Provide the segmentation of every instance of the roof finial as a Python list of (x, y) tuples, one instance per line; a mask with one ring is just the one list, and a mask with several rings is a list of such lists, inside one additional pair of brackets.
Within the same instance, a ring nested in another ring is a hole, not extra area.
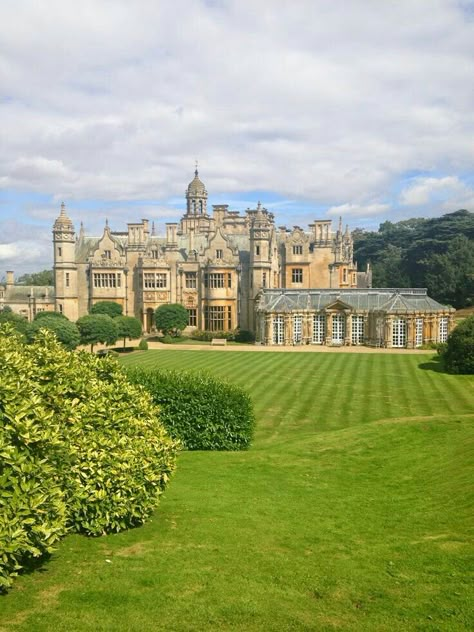
[(61, 215), (65, 215), (66, 211), (66, 209), (64, 201), (62, 202), (61, 203), (61, 209), (60, 211)]
[(152, 227), (151, 234), (152, 236), (156, 236), (155, 223), (156, 222), (152, 221)]
[(108, 218), (106, 218), (105, 222), (105, 226), (107, 230), (109, 227)]
[(196, 158), (195, 163), (195, 175), (197, 178), (198, 174), (198, 161)]

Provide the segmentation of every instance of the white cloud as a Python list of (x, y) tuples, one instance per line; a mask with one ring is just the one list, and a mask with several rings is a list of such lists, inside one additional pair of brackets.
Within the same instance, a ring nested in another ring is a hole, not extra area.
[(472, 207), (474, 202), (474, 189), (470, 187), (463, 182), (456, 176), (448, 176), (440, 178), (424, 177), (420, 177), (416, 178), (405, 188), (400, 192), (400, 204), (407, 206), (414, 206), (421, 207), (430, 204), (437, 206), (441, 206), (442, 210), (455, 210), (459, 208)]

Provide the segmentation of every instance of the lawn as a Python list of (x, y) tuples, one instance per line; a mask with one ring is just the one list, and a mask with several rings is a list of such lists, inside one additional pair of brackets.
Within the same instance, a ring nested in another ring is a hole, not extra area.
[(123, 364), (207, 371), (247, 387), (254, 401), (258, 423), (253, 448), (241, 453), (182, 453), (177, 471), (152, 521), (137, 530), (93, 540), (74, 535), (66, 538), (47, 565), (18, 579), (11, 593), (0, 599), (0, 630), (162, 630), (173, 631), (238, 630), (245, 631), (326, 630), (473, 630), (473, 549), (474, 379), (469, 376), (450, 376), (439, 372), (430, 355), (344, 354), (194, 351), (162, 349), (129, 355), (121, 360)]

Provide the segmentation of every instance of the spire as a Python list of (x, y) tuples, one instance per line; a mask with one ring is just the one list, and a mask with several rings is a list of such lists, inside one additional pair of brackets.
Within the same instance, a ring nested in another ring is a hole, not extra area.
[(152, 220), (152, 225), (151, 236), (156, 236), (155, 222), (153, 221)]
[(339, 217), (339, 223), (338, 230), (342, 235), (342, 216)]

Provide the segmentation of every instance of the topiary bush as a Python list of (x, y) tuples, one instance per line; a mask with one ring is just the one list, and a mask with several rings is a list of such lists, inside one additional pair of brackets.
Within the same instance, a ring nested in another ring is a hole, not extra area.
[(148, 350), (149, 346), (147, 340), (145, 339), (141, 339), (139, 344), (138, 346), (138, 350), (142, 350), (143, 351)]
[(130, 383), (124, 371), (113, 358), (101, 358), (85, 352), (75, 353), (66, 351), (49, 331), (41, 329), (30, 346), (10, 327), (0, 329), (0, 484), (3, 493), (0, 497), (0, 585), (8, 586), (12, 576), (29, 558), (43, 556), (68, 529), (93, 535), (116, 531), (141, 524), (153, 511), (174, 468), (179, 443), (169, 438), (159, 419), (158, 409), (144, 388)]
[(203, 341), (210, 341), (213, 339), (225, 339), (229, 341), (235, 341), (236, 331), (215, 331), (199, 330), (195, 330), (189, 335), (193, 339)]
[(445, 351), (441, 354), (445, 367), (449, 372), (457, 374), (474, 374), (474, 316), (470, 316), (457, 325), (448, 337)]
[(247, 449), (251, 442), (255, 422), (252, 403), (249, 395), (240, 387), (217, 379), (209, 375), (203, 374), (135, 368), (126, 370), (132, 383), (143, 385), (151, 394), (154, 402), (160, 408), (160, 419), (172, 437), (181, 441), (184, 447), (190, 450), (238, 450)]

